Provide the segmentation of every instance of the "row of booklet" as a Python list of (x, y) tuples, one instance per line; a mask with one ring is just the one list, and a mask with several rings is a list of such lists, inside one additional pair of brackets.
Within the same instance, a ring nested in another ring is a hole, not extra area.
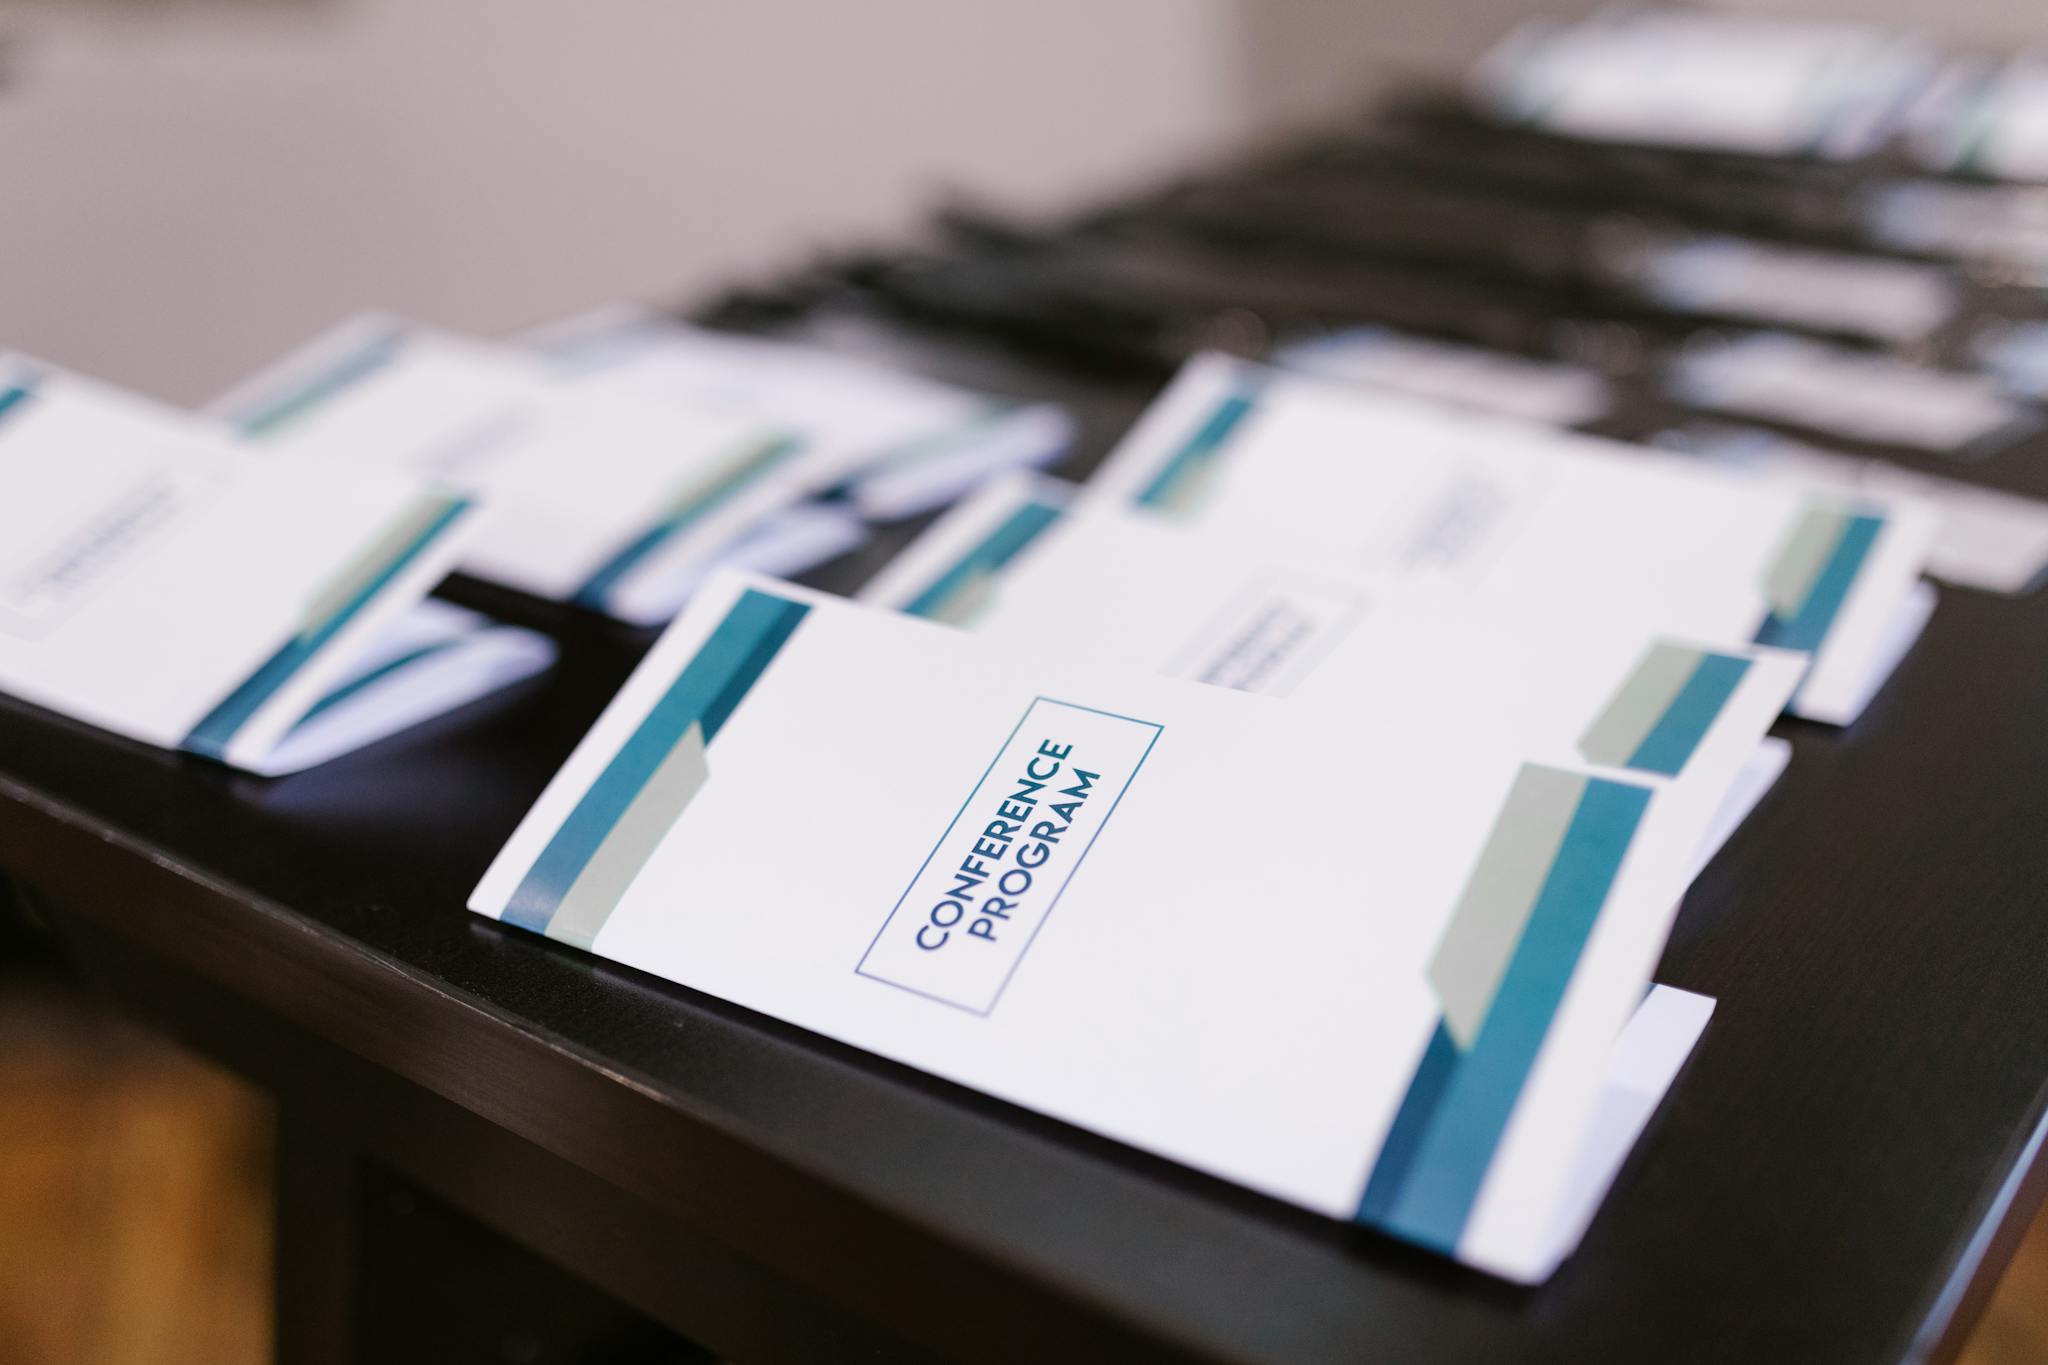
[(699, 329), (619, 310), (511, 343), (483, 342), (371, 316), (348, 323), (192, 414), (24, 358), (0, 359), (0, 687), (128, 736), (270, 775), (302, 768), (538, 672), (555, 653), (547, 638), (426, 597), (451, 569), (645, 625), (666, 622), (714, 562), (792, 574), (859, 544), (868, 526), (940, 505), (997, 468), (1056, 459), (1072, 440), (1072, 419), (1056, 405), (1014, 403), (791, 344)]
[[(701, 584), (511, 837), (470, 900), (472, 910), (678, 981), (1331, 1216), (1362, 1221), (1508, 1278), (1540, 1280), (1576, 1245), (1618, 1166), (1704, 1026), (1711, 1003), (1650, 982), (1685, 887), (1788, 762), (1768, 730), (1782, 712), (1844, 725), (1863, 708), (1927, 621), (1935, 596), (1921, 580), (1938, 519), (1915, 501), (1760, 475), (1208, 355), (1187, 368), (1083, 487), (1023, 475), (994, 480), (934, 524), (851, 603), (729, 569)], [(337, 713), (376, 733), (546, 665), (539, 636), (453, 620), (424, 595), (458, 561), (515, 582), (572, 540), (514, 500), (501, 559), (480, 558), (494, 506), (382, 465), (405, 418), (440, 417), (444, 481), (473, 461), (502, 472), (495, 435), (452, 440), (476, 405), (470, 371), (330, 346), (194, 419), (47, 369), (20, 368), (0, 399), (6, 559), (0, 684), (16, 695), (139, 739), (261, 769)], [(548, 496), (623, 526), (663, 503), (625, 503), (594, 440), (653, 441), (679, 386), (650, 370), (644, 406), (531, 455)], [(328, 453), (250, 449), (302, 420)], [(712, 341), (665, 325), (655, 355)], [(817, 489), (875, 468), (837, 456)], [(584, 391), (541, 389), (581, 421)]]
[(1831, 489), (1377, 394), (1214, 355), (1184, 370), (1086, 485), (1002, 478), (941, 519), (850, 602), (744, 574), (714, 578), (665, 634), (524, 819), (471, 898), (471, 909), (762, 1011), (1336, 1218), (1356, 1219), (1517, 1281), (1541, 1280), (1577, 1243), (1623, 1157), (1703, 1027), (1712, 1003), (1650, 984), (1683, 891), (1789, 759), (1767, 731), (1783, 711), (1834, 725), (1854, 719), (1927, 621), (1934, 594), (1920, 579), (1935, 519), (1911, 499), (1842, 498)]

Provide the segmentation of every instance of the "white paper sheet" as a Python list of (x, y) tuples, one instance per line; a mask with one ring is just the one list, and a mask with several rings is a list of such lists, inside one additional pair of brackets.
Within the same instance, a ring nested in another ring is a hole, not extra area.
[(541, 673), (554, 662), (557, 650), (549, 638), (431, 598), (417, 603), (358, 654), (333, 689), (270, 750), (250, 765), (259, 775), (274, 776), (302, 771), (467, 705)]

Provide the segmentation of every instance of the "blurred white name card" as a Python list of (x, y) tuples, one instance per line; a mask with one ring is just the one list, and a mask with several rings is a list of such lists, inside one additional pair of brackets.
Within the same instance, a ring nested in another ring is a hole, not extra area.
[(1542, 621), (1611, 617), (1653, 626), (1673, 638), (1713, 644), (1754, 643), (1811, 654), (1812, 666), (1791, 709), (1801, 716), (1839, 724), (1853, 719), (1932, 607), (1918, 579), (1934, 529), (1932, 514), (1909, 500), (1845, 499), (1838, 490), (1708, 468), (1675, 455), (1357, 390), (1210, 355), (1188, 365), (1082, 490), (1082, 496), (1176, 520), (1218, 543), (1284, 562), (1438, 584), (1497, 616)]
[(0, 688), (39, 705), (155, 746), (188, 750), (259, 772), (289, 771), (366, 742), (543, 668), (554, 652), (544, 639), (420, 601), (457, 556), (473, 515), (469, 503), (401, 475), (323, 461), (273, 462), (257, 458), (213, 424), (20, 358), (0, 358)]
[[(1594, 1137), (1617, 1037), (1640, 1003), (1711, 812), (1691, 792), (1525, 751), (1440, 711), (1408, 680), (1392, 676), (1343, 717), (1004, 643), (759, 579), (722, 573), (696, 595), (548, 787), (473, 894), (470, 907), (1336, 1218), (1357, 1219), (1515, 1280), (1541, 1280), (1573, 1245), (1578, 1162)], [(1727, 707), (1752, 747), (1797, 677), (1790, 660), (1761, 656)]]

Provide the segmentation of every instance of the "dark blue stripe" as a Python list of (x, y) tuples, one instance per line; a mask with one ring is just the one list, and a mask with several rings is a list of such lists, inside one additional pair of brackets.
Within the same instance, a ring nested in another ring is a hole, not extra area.
[(406, 547), (315, 628), (295, 635), (195, 726), (182, 745), (186, 750), (222, 760), (235, 734), (301, 668), (313, 658), (398, 575), (472, 505), (465, 499), (451, 499)]
[(1460, 1057), (1455, 1040), (1440, 1020), (1425, 1049), (1400, 1108), (1382, 1144), (1356, 1216), (1358, 1222), (1378, 1222), (1391, 1213), (1396, 1200), (1419, 1151)]
[(1757, 644), (1812, 653), (1819, 648), (1855, 581), (1858, 573), (1884, 522), (1881, 517), (1860, 514), (1850, 519), (1837, 540), (1828, 560), (1797, 612), (1788, 619), (1774, 614), (1766, 619), (1753, 638)]
[(746, 590), (562, 822), (509, 899), (502, 921), (543, 933), (561, 901), (633, 801), (693, 724), (701, 725), (707, 744), (809, 611), (809, 607), (753, 588)]
[(1137, 495), (1135, 501), (1141, 505), (1157, 506), (1167, 502), (1178, 487), (1219, 451), (1242, 420), (1252, 409), (1256, 400), (1256, 393), (1242, 392), (1224, 398), (1192, 437), (1162, 467), (1155, 476)]
[(1401, 1160), (1406, 1169), (1396, 1194), (1378, 1199), (1379, 1212), (1359, 1218), (1443, 1252), (1454, 1252), (1493, 1156), (1650, 798), (1646, 788), (1590, 778), (1493, 1002), (1470, 1050), (1457, 1055), (1428, 1114), (1420, 1119), (1421, 1134), (1405, 1134)]
[(914, 598), (904, 609), (906, 613), (927, 618), (937, 616), (960, 590), (977, 575), (993, 573), (1008, 563), (1061, 515), (1060, 508), (1031, 501), (1019, 506), (989, 535)]
[(1751, 660), (1708, 652), (1701, 656), (1689, 678), (1624, 766), (1628, 768), (1674, 776), (1682, 770), (1749, 669)]

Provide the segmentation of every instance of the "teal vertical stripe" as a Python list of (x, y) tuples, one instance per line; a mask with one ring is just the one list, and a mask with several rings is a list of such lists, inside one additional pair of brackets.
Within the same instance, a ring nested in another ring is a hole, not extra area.
[(611, 596), (621, 582), (663, 544), (729, 501), (751, 482), (786, 462), (798, 452), (802, 444), (794, 439), (779, 439), (765, 444), (754, 456), (741, 462), (729, 473), (642, 532), (599, 567), (573, 595), (571, 601), (598, 611), (606, 610)]
[(1058, 507), (1029, 501), (1015, 508), (991, 533), (905, 605), (905, 613), (930, 619), (940, 615), (950, 600), (970, 582), (998, 572), (1062, 514)]
[(233, 737), (278, 690), (351, 622), (387, 585), (441, 536), (472, 505), (465, 499), (450, 499), (391, 560), (318, 624), (295, 635), (196, 725), (182, 745), (190, 751), (222, 760)]
[(707, 746), (807, 613), (810, 607), (755, 589), (746, 590), (562, 822), (508, 900), (502, 921), (542, 933), (566, 894), (650, 778), (693, 725), (702, 725), (702, 740)]
[(1827, 561), (1798, 611), (1790, 618), (1772, 614), (1762, 623), (1753, 640), (1758, 644), (1812, 653), (1819, 648), (1855, 581), (1863, 563), (1884, 523), (1881, 517), (1865, 514), (1853, 517), (1846, 524)]
[(1486, 1019), (1468, 1051), (1449, 1054), (1433, 1039), (1392, 1128), (1381, 1159), (1390, 1163), (1384, 1178), (1376, 1165), (1357, 1218), (1444, 1252), (1454, 1252), (1492, 1158), (1650, 798), (1647, 789), (1601, 779), (1590, 779)]
[(1159, 507), (1169, 505), (1174, 495), (1205, 464), (1218, 453), (1235, 429), (1255, 405), (1256, 394), (1238, 393), (1225, 398), (1196, 432), (1161, 468), (1153, 478), (1137, 495), (1135, 501), (1144, 506)]
[(1682, 770), (1750, 668), (1750, 659), (1706, 652), (1672, 702), (1626, 762), (1628, 768), (1674, 776)]
[(404, 333), (395, 326), (380, 332), (321, 372), (240, 419), (239, 425), (245, 437), (260, 437), (269, 434), (321, 402), (381, 368), (395, 358), (404, 343)]

